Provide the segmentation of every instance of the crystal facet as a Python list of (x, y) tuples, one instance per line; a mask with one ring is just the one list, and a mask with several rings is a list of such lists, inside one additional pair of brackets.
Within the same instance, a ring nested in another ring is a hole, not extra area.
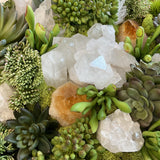
[(99, 126), (97, 133), (97, 138), (100, 142), (102, 146), (111, 152), (115, 153), (120, 152), (134, 152), (138, 151), (143, 147), (144, 141), (140, 128), (140, 126), (137, 122), (133, 122), (129, 114), (123, 112), (118, 109), (116, 111), (108, 116), (104, 120), (100, 121)]

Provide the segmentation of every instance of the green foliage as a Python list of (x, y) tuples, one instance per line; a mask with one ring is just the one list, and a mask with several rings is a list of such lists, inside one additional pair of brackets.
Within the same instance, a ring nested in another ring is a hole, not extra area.
[(37, 151), (35, 148), (32, 152), (32, 160), (45, 160), (45, 156), (44, 155), (41, 151)]
[(76, 33), (80, 33), (86, 35), (88, 30), (93, 24), (98, 22), (104, 24), (114, 24), (114, 23), (117, 19), (118, 4), (118, 0), (92, 0), (94, 1), (86, 0), (79, 0), (81, 1), (75, 0), (51, 0), (53, 1), (53, 5), (52, 6), (53, 12), (57, 14), (57, 16), (54, 16), (55, 22), (59, 24), (64, 28), (65, 28), (65, 37), (69, 37)]
[(50, 106), (51, 100), (52, 96), (51, 98), (53, 91), (54, 93), (55, 88), (48, 86), (47, 85), (45, 82), (46, 81), (43, 81), (39, 88), (41, 91), (39, 101), (39, 103), (42, 108), (45, 108), (46, 106)]
[(53, 153), (50, 157), (50, 159), (54, 160), (69, 159), (81, 160), (90, 159), (96, 160), (98, 156), (99, 152), (100, 153), (102, 154), (105, 150), (99, 143), (97, 139), (96, 138), (96, 134), (93, 134), (89, 125), (89, 118), (81, 118), (75, 123), (70, 126), (65, 127), (61, 127), (59, 131), (59, 136), (55, 136), (51, 141), (51, 142), (54, 146), (52, 150), (52, 154)]
[(133, 152), (123, 153), (122, 156), (119, 157), (123, 160), (144, 160), (143, 156), (141, 152), (142, 151), (137, 151), (139, 152)]
[(144, 18), (145, 15), (149, 13), (150, 1), (148, 0), (126, 0), (125, 3), (125, 4), (127, 8), (127, 17), (128, 19), (132, 19), (136, 20), (141, 23), (143, 18)]
[(21, 40), (24, 37), (25, 31), (26, 30), (28, 26), (25, 21), (24, 15), (22, 15), (18, 20), (17, 17), (17, 13), (14, 2), (13, 0), (9, 0), (2, 4), (0, 2), (0, 71), (2, 71), (4, 67), (5, 61), (4, 55), (6, 54), (6, 47), (11, 44)]
[[(98, 159), (96, 160), (121, 160), (120, 156), (119, 155), (119, 154), (122, 155), (119, 153), (117, 154), (112, 153), (106, 150), (105, 152), (101, 153), (98, 154)], [(123, 160), (130, 160), (126, 158), (126, 159)], [(135, 158), (134, 160), (136, 160)]]
[(148, 130), (149, 131), (144, 131), (142, 134), (145, 140), (144, 147), (142, 149), (142, 153), (145, 159), (146, 156), (149, 160), (153, 160), (151, 159), (156, 160), (156, 159), (159, 160), (160, 158), (160, 131), (155, 128), (160, 127), (160, 120), (159, 120), (157, 121), (153, 124), (152, 125)]
[(15, 149), (12, 144), (12, 143), (6, 141), (5, 138), (5, 137), (9, 135), (12, 131), (11, 129), (7, 129), (7, 128), (1, 121), (0, 124), (0, 160), (14, 160), (12, 156), (11, 155)]
[(127, 82), (123, 84), (123, 86), (119, 89), (117, 93), (117, 97), (121, 100), (125, 101), (127, 103), (131, 106), (132, 110), (131, 116), (133, 120), (139, 122), (141, 127), (144, 128), (149, 127), (153, 121), (160, 118), (160, 108), (159, 110), (160, 104), (160, 90), (158, 86), (159, 86), (160, 82), (160, 63), (158, 63), (152, 62), (147, 64), (141, 60), (139, 64), (135, 65), (131, 64), (131, 72), (126, 73), (127, 77)]
[(150, 9), (150, 13), (154, 16), (157, 16), (160, 12), (160, 0), (155, 0), (151, 1)]
[(120, 101), (119, 100), (115, 98), (116, 90), (116, 86), (112, 84), (102, 90), (98, 91), (93, 85), (89, 85), (86, 87), (78, 88), (77, 93), (77, 94), (82, 95), (87, 95), (87, 99), (91, 99), (93, 101), (87, 102), (80, 102), (75, 104), (71, 107), (71, 111), (80, 112), (84, 115), (88, 112), (91, 111), (91, 117), (89, 123), (91, 127), (93, 133), (95, 133), (97, 131), (98, 127), (98, 121), (106, 118), (106, 113), (109, 113), (111, 110), (112, 112), (116, 109), (115, 106), (121, 110), (122, 111), (129, 113), (131, 112), (131, 109), (127, 103)]
[(41, 90), (40, 92), (39, 86), (42, 84), (43, 80), (43, 76), (41, 66), (41, 59), (38, 53), (38, 51), (31, 49), (29, 44), (28, 43), (20, 42), (15, 46), (13, 47), (9, 46), (5, 57), (6, 58), (6, 62), (5, 67), (2, 73), (3, 79), (5, 81), (10, 85), (15, 88), (16, 92), (16, 93), (10, 100), (10, 108), (15, 109), (13, 110), (18, 110), (26, 105), (34, 104), (39, 101), (40, 95)]
[(142, 60), (148, 63), (151, 62), (152, 58), (152, 56), (156, 53), (160, 53), (160, 44), (157, 44), (157, 45), (153, 47), (152, 45), (154, 41), (158, 36), (160, 33), (160, 26), (158, 26), (155, 30), (155, 31), (152, 36), (147, 38), (146, 42), (143, 47), (144, 35), (144, 28), (140, 26), (137, 30), (136, 33), (136, 44), (135, 49), (132, 45), (131, 41), (129, 37), (126, 37), (125, 41), (124, 42), (124, 47), (125, 51), (132, 55), (139, 61), (140, 59), (144, 59)]
[(147, 14), (143, 20), (142, 25), (143, 29), (144, 27), (145, 33), (149, 36), (150, 36), (155, 32), (155, 28), (153, 22), (153, 15), (151, 14)]
[(49, 35), (49, 36), (48, 40), (46, 36), (46, 31), (44, 27), (39, 23), (38, 22), (35, 26), (35, 22), (34, 13), (31, 7), (29, 6), (27, 6), (27, 8), (25, 18), (29, 26), (29, 29), (26, 30), (25, 35), (26, 38), (30, 44), (31, 48), (38, 50), (40, 55), (41, 55), (57, 47), (57, 44), (52, 45), (53, 39), (53, 37), (57, 36), (59, 34), (60, 30), (58, 25), (56, 24), (53, 28)]
[[(49, 107), (45, 108), (42, 112), (40, 105), (36, 104), (32, 112), (26, 109), (22, 108), (20, 112), (21, 113), (14, 111), (15, 118), (17, 119), (12, 120), (8, 120), (6, 123), (9, 129), (10, 127), (14, 131), (5, 138), (7, 141), (15, 144), (19, 150), (17, 156), (17, 160), (21, 160), (24, 158), (28, 158), (31, 153), (34, 149), (38, 149), (40, 151), (44, 154), (46, 154), (50, 153), (51, 149), (51, 144), (48, 138), (49, 135), (50, 137), (50, 131), (52, 134), (52, 138), (57, 132), (58, 123), (55, 121), (50, 120), (49, 113)], [(52, 129), (52, 130), (49, 129), (53, 128)]]

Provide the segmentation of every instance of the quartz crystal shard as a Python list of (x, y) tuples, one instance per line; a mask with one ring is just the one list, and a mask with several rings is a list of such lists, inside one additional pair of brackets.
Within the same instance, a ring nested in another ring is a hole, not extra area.
[(99, 127), (97, 133), (97, 138), (100, 142), (102, 146), (108, 150), (113, 153), (122, 152), (135, 152), (140, 150), (143, 146), (144, 140), (141, 133), (140, 126), (137, 122), (133, 122), (129, 114), (123, 112), (118, 109), (112, 114), (111, 114), (105, 119), (101, 121), (100, 122)]
[[(60, 42), (58, 47), (52, 51), (43, 56), (42, 57), (42, 68), (44, 72), (44, 76), (48, 85), (52, 85), (55, 87), (62, 85), (62, 82), (66, 83), (68, 79), (78, 84), (83, 85), (91, 84), (95, 85), (98, 89), (102, 89), (112, 83), (119, 87), (125, 82), (125, 72), (130, 71), (130, 64), (134, 64), (137, 62), (133, 56), (125, 52), (123, 48), (123, 43), (118, 44), (115, 40), (115, 31), (112, 25), (103, 25), (97, 23), (89, 29), (88, 33), (88, 37), (80, 34), (76, 34), (70, 38), (63, 38), (55, 37), (54, 40), (56, 42)], [(54, 71), (59, 73), (56, 78), (59, 82), (56, 83)], [(59, 58), (57, 58), (60, 56), (62, 57), (63, 61)], [(65, 76), (68, 74), (68, 77)]]

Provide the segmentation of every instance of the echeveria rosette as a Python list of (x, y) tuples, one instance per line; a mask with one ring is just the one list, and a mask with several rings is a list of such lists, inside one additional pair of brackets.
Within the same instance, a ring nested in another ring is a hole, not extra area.
[(38, 53), (38, 51), (31, 49), (29, 43), (20, 42), (14, 46), (9, 46), (5, 57), (6, 59), (5, 67), (2, 73), (3, 80), (7, 82), (10, 85), (15, 88), (16, 92), (14, 96), (11, 97), (10, 102), (10, 108), (15, 109), (13, 110), (18, 110), (25, 105), (35, 104), (38, 100), (39, 100), (41, 91), (39, 88), (43, 81), (43, 76), (41, 66), (41, 59)]
[(116, 20), (117, 22), (118, 17), (117, 15), (118, 9), (118, 0), (92, 0), (82, 0), (78, 1), (74, 0), (52, 0), (53, 2), (52, 8), (54, 13), (58, 16), (54, 16), (55, 22), (61, 25), (61, 26), (65, 28), (65, 37), (69, 37), (76, 33), (80, 33), (86, 35), (89, 28), (94, 24), (98, 22), (104, 24), (112, 24), (112, 26)]
[(59, 130), (59, 136), (55, 136), (51, 141), (51, 142), (54, 146), (52, 150), (52, 155), (51, 153), (50, 159), (59, 160), (67, 160), (71, 159), (73, 160), (88, 159), (97, 160), (98, 158), (98, 154), (101, 153), (101, 154), (105, 152), (105, 149), (100, 145), (98, 140), (96, 138), (96, 134), (93, 134), (90, 127), (89, 123), (89, 119), (88, 117), (86, 118), (82, 118), (78, 120), (73, 124), (69, 126), (65, 127), (61, 127)]
[(131, 41), (129, 37), (126, 37), (125, 41), (124, 42), (124, 47), (125, 51), (132, 55), (133, 55), (139, 62), (141, 58), (142, 59), (146, 62), (151, 62), (152, 60), (152, 56), (156, 53), (160, 53), (160, 44), (158, 44), (152, 48), (151, 47), (152, 43), (157, 37), (160, 33), (160, 26), (158, 26), (155, 30), (155, 31), (151, 37), (148, 37), (143, 47), (144, 36), (145, 32), (144, 33), (144, 29), (141, 25), (137, 30), (136, 33), (136, 44), (135, 49), (132, 45)]
[(57, 25), (56, 23), (49, 35), (49, 38), (46, 37), (46, 31), (44, 27), (39, 23), (38, 22), (35, 26), (35, 20), (34, 13), (31, 7), (28, 4), (26, 11), (26, 13), (25, 18), (28, 24), (29, 28), (29, 29), (26, 30), (25, 35), (25, 36), (27, 40), (30, 44), (31, 48), (38, 50), (40, 55), (41, 55), (57, 47), (58, 45), (56, 44), (52, 45), (53, 41), (53, 38), (57, 36), (58, 35), (60, 31), (58, 23)]
[(91, 85), (89, 85), (86, 87), (78, 88), (77, 93), (77, 94), (82, 95), (87, 95), (87, 99), (91, 99), (91, 101), (89, 102), (81, 102), (77, 103), (72, 106), (71, 111), (80, 112), (84, 115), (90, 111), (91, 111), (91, 115), (89, 123), (91, 127), (93, 133), (95, 133), (97, 131), (98, 127), (98, 121), (101, 120), (105, 119), (107, 115), (107, 112), (110, 113), (116, 109), (116, 107), (123, 111), (127, 113), (129, 113), (131, 112), (131, 108), (130, 107), (127, 103), (120, 101), (115, 97), (116, 91), (116, 86), (112, 84), (110, 84), (110, 85), (102, 90), (98, 91), (95, 86)]
[(36, 103), (32, 112), (24, 108), (20, 109), (20, 113), (15, 111), (14, 112), (15, 118), (17, 119), (9, 120), (6, 123), (8, 127), (9, 128), (13, 129), (13, 132), (6, 137), (6, 141), (10, 142), (15, 144), (19, 150), (17, 155), (17, 159), (20, 160), (25, 159), (23, 158), (28, 158), (33, 150), (36, 149), (40, 151), (44, 154), (50, 153), (51, 151), (51, 144), (48, 138), (50, 136), (51, 128), (49, 127), (52, 127), (52, 138), (57, 132), (56, 128), (58, 127), (57, 122), (55, 121), (51, 121), (49, 115), (49, 107), (47, 107), (42, 111), (40, 106)]
[(147, 64), (141, 60), (139, 64), (135, 65), (131, 64), (131, 72), (126, 73), (127, 77), (127, 82), (123, 84), (123, 86), (118, 90), (117, 95), (119, 99), (129, 104), (132, 109), (132, 111), (131, 116), (134, 121), (138, 121), (143, 129), (149, 126), (150, 126), (151, 122), (156, 120), (160, 118), (159, 109), (160, 111), (160, 87), (159, 89), (160, 83), (160, 63), (158, 63), (152, 62)]

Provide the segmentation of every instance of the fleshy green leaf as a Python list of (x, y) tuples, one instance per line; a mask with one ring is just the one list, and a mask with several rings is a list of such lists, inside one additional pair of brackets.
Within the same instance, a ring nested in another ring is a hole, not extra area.
[(17, 156), (17, 160), (24, 160), (25, 158), (29, 158), (28, 157), (30, 153), (31, 152), (27, 150), (29, 149), (20, 149), (18, 152)]

